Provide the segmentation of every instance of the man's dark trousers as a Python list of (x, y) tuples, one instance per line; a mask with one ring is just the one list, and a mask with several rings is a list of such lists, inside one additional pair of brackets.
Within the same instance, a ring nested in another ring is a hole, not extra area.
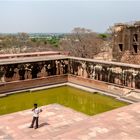
[(34, 128), (38, 128), (38, 118), (40, 117), (33, 117), (33, 118), (32, 122), (31, 127), (33, 127), (36, 120), (36, 127)]

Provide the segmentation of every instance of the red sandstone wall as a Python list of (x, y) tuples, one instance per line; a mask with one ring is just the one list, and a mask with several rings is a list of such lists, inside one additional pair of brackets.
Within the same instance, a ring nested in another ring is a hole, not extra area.
[(124, 87), (116, 85), (111, 84), (106, 82), (96, 80), (92, 80), (87, 78), (83, 78), (78, 76), (70, 75), (68, 75), (68, 81), (72, 83), (82, 85), (88, 87), (94, 88), (99, 90), (113, 93), (117, 95), (121, 95), (126, 93), (125, 92), (129, 91), (129, 87), (127, 90), (126, 86), (124, 91)]
[(0, 85), (0, 93), (2, 93), (12, 91), (24, 89), (31, 88), (39, 86), (42, 86), (54, 84), (64, 83), (67, 82), (67, 75), (60, 75), (58, 76), (50, 76), (46, 78), (41, 78), (35, 79), (25, 80), (21, 81), (9, 82), (1, 84)]
[(96, 80), (92, 80), (87, 78), (83, 78), (78, 76), (69, 75), (68, 77), (68, 81), (73, 83), (81, 85), (90, 87), (94, 87), (102, 89), (106, 89), (108, 86), (109, 85), (105, 84), (102, 82)]
[(31, 79), (27, 80), (11, 82), (7, 82), (2, 84), (0, 84), (0, 93), (3, 93), (13, 91), (25, 89), (36, 87), (48, 85), (55, 84), (64, 83), (69, 82), (84, 86), (93, 88), (108, 92), (110, 92), (116, 94), (121, 94), (121, 96), (125, 92), (123, 87), (116, 87), (116, 85), (111, 84), (104, 82), (96, 80), (89, 79), (87, 78), (83, 78), (79, 76), (69, 75), (59, 75), (57, 76), (51, 76), (44, 78)]

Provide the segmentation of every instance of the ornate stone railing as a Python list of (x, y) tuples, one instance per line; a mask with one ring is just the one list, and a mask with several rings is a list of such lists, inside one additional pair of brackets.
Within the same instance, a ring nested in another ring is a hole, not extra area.
[[(35, 80), (43, 78), (47, 78), (51, 76), (56, 76), (69, 75), (77, 76), (81, 78), (85, 78), (94, 81), (98, 81), (113, 84), (130, 88), (135, 89), (140, 89), (140, 66), (138, 65), (127, 64), (123, 63), (111, 62), (81, 58), (61, 56), (56, 57), (54, 56), (55, 57), (44, 58), (46, 57), (30, 58), (31, 59), (26, 58), (25, 60), (21, 59), (20, 58), (15, 61), (15, 59), (11, 60), (4, 60), (0, 62), (0, 85), (6, 85), (7, 82), (17, 82), (26, 81), (26, 83), (32, 80), (33, 79)], [(37, 86), (36, 84), (34, 85), (33, 83), (33, 86)]]
[(90, 78), (89, 79), (102, 81), (115, 84), (122, 86), (126, 86), (127, 87), (140, 89), (140, 66), (138, 65), (129, 64), (113, 62), (101, 61), (93, 60), (89, 59), (77, 58), (72, 57), (74, 58), (69, 59), (69, 74), (70, 74), (86, 78)]

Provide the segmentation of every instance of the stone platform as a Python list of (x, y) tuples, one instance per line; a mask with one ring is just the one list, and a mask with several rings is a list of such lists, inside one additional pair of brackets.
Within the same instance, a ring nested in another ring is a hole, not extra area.
[(92, 140), (94, 139), (99, 140), (103, 139), (110, 140), (133, 140), (140, 139), (140, 103), (136, 103), (134, 104), (110, 111), (98, 115), (92, 116), (88, 116), (84, 114), (75, 111), (71, 109), (57, 104), (53, 104), (41, 107), (44, 111), (40, 114), (39, 123), (40, 124), (38, 129), (30, 128), (28, 128), (32, 119), (32, 112), (31, 110), (27, 110), (5, 115), (0, 116), (0, 140), (28, 140), (33, 139), (40, 140), (44, 139), (45, 140)]

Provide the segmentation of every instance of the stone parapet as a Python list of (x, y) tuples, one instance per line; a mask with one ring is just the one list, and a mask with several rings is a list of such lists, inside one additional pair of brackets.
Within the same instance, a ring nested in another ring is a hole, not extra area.
[(125, 94), (128, 94), (126, 93), (132, 90), (130, 89), (125, 87), (114, 85), (109, 83), (96, 80), (92, 80), (87, 78), (84, 78), (72, 75), (68, 75), (68, 82), (75, 83), (73, 84), (78, 84), (83, 86), (92, 88), (97, 89), (97, 90), (106, 92), (116, 94), (114, 95), (125, 96)]
[(66, 83), (68, 78), (67, 79), (67, 75), (58, 75), (56, 76), (51, 76), (43, 78), (32, 79), (24, 80), (9, 82), (4, 83), (0, 84), (0, 94), (3, 93), (14, 91), (26, 89), (29, 89), (30, 88), (43, 86), (57, 84), (62, 83)]

